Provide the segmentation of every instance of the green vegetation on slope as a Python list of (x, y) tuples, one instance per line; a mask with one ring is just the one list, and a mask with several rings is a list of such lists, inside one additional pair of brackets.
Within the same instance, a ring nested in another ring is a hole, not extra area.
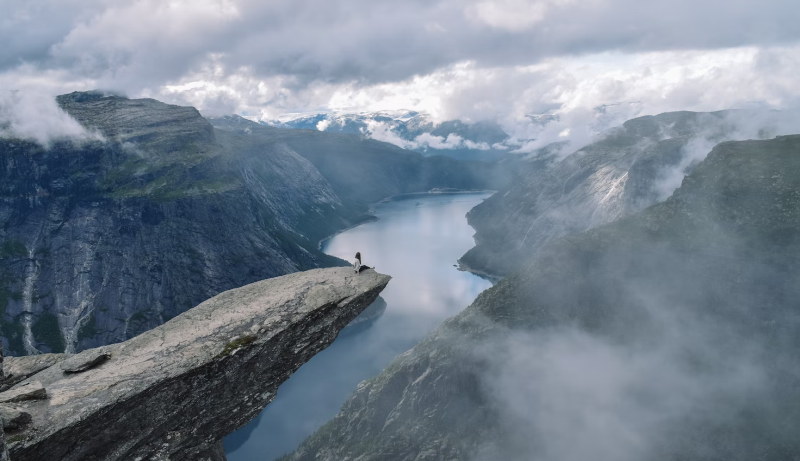
[(54, 314), (47, 312), (43, 312), (36, 317), (31, 328), (35, 341), (42, 344), (47, 347), (48, 352), (63, 352), (65, 348), (65, 342), (59, 327), (58, 320)]

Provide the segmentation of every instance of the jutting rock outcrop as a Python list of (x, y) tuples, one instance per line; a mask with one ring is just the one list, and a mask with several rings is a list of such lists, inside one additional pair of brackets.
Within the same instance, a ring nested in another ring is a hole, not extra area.
[[(182, 460), (223, 459), (218, 440), (255, 416), (273, 399), (278, 386), (297, 368), (334, 340), (339, 331), (376, 299), (391, 277), (370, 271), (355, 275), (349, 267), (312, 270), (265, 280), (219, 294), (162, 325), (125, 342), (72, 354), (57, 355), (49, 366), (0, 393), (0, 399), (26, 388), (45, 388), (26, 400), (18, 400), (12, 405), (31, 416), (29, 423), (6, 433), (10, 456), (16, 461), (53, 459), (66, 460)], [(13, 368), (15, 361), (27, 361), (29, 357), (6, 358), (6, 364)]]

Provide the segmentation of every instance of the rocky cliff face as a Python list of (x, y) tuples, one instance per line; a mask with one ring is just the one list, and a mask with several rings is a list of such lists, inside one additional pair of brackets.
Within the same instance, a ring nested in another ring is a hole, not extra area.
[[(103, 141), (59, 141), (46, 148), (21, 139), (0, 138), (0, 337), (11, 355), (64, 351), (71, 352), (127, 339), (158, 325), (219, 292), (265, 278), (311, 268), (342, 264), (318, 251), (319, 240), (364, 218), (370, 204), (392, 194), (442, 187), (481, 188), (481, 168), (453, 161), (440, 162), (381, 143), (362, 141), (354, 137), (315, 134), (312, 141), (304, 141), (304, 134), (262, 127), (240, 118), (219, 119), (213, 126), (193, 108), (174, 106), (148, 99), (136, 100), (90, 92), (59, 96), (59, 105), (89, 130), (99, 134)], [(424, 175), (423, 179), (408, 180), (412, 175)]]
[[(5, 436), (4, 431), (0, 431), (0, 461), (8, 461), (8, 454), (5, 440)], [(2, 344), (0, 344), (0, 381), (4, 381), (3, 360), (3, 351)], [(0, 426), (4, 426), (4, 421), (2, 416), (0, 416)]]
[(502, 276), (520, 268), (525, 256), (533, 254), (552, 239), (589, 229), (621, 218), (667, 198), (680, 184), (681, 179), (720, 141), (735, 139), (745, 139), (769, 136), (774, 129), (768, 128), (776, 122), (770, 119), (756, 119), (755, 114), (739, 111), (723, 111), (711, 113), (677, 112), (636, 118), (605, 134), (603, 138), (564, 158), (552, 158), (545, 149), (540, 155), (520, 162), (514, 179), (509, 186), (475, 208), (468, 215), (470, 224), (476, 229), (476, 246), (460, 260), (464, 266), (479, 272)]
[[(8, 432), (11, 457), (16, 461), (52, 459), (67, 460), (192, 460), (219, 459), (218, 440), (258, 414), (273, 398), (279, 384), (310, 357), (333, 341), (340, 330), (375, 300), (390, 278), (370, 270), (356, 275), (349, 267), (313, 270), (270, 279), (224, 292), (162, 325), (125, 342), (73, 354), (54, 356), (54, 362), (0, 394), (0, 403), (30, 415), (29, 421)], [(39, 356), (7, 359), (19, 369), (31, 368), (30, 362)]]
[(348, 460), (519, 459), (584, 459), (785, 460), (800, 454), (796, 430), (800, 422), (800, 360), (800, 313), (797, 302), (800, 292), (800, 135), (767, 140), (719, 144), (668, 200), (606, 226), (549, 243), (521, 270), (481, 294), (471, 306), (390, 366), (379, 376), (361, 384), (341, 412), (286, 459)]
[(106, 138), (122, 144), (127, 143), (134, 145), (140, 150), (154, 155), (163, 156), (176, 152), (183, 153), (189, 148), (200, 150), (208, 150), (214, 142), (213, 128), (200, 114), (195, 108), (165, 104), (154, 99), (140, 99), (136, 100), (95, 92), (76, 92), (57, 97), (57, 101), (62, 109), (84, 126), (92, 130), (96, 130)]

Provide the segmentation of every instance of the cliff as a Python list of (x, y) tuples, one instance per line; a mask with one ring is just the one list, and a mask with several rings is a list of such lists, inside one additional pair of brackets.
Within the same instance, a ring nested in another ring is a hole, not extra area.
[(550, 242), (518, 271), (481, 294), (473, 304), (395, 362), (380, 375), (360, 384), (338, 415), (286, 458), (291, 460), (576, 459), (786, 460), (800, 453), (796, 429), (800, 424), (799, 298), (800, 291), (800, 136), (787, 136), (765, 141), (728, 142), (717, 145), (668, 200), (605, 226)]
[[(5, 435), (4, 431), (0, 431), (0, 461), (8, 461), (8, 454), (5, 439)], [(4, 380), (3, 359), (3, 351), (2, 344), (0, 344), (0, 381)], [(2, 416), (0, 416), (0, 426), (5, 426), (5, 418)]]
[(683, 111), (635, 118), (604, 134), (599, 139), (564, 157), (553, 155), (553, 148), (545, 149), (529, 158), (516, 162), (514, 181), (468, 213), (469, 222), (476, 230), (476, 246), (462, 257), (461, 263), (469, 269), (497, 276), (507, 275), (522, 267), (525, 257), (532, 255), (552, 240), (570, 234), (578, 233), (616, 220), (664, 200), (679, 186), (682, 178), (718, 143), (726, 140), (760, 138), (774, 130), (768, 126), (775, 121), (762, 120), (753, 113), (741, 111), (725, 111), (701, 113)]
[(236, 116), (208, 121), (193, 108), (171, 105), (150, 99), (132, 99), (92, 92), (58, 96), (59, 105), (88, 130), (98, 133), (102, 140), (57, 140), (45, 147), (23, 139), (0, 138), (0, 336), (8, 356), (44, 352), (74, 352), (131, 338), (166, 321), (219, 292), (259, 280), (297, 271), (343, 264), (319, 251), (318, 241), (365, 218), (370, 204), (394, 194), (441, 187), (482, 188), (481, 173), (485, 168), (453, 160), (432, 159), (385, 144), (347, 136), (267, 128)]
[[(184, 460), (219, 459), (218, 440), (255, 416), (272, 400), (280, 383), (302, 364), (333, 341), (340, 330), (376, 299), (391, 277), (370, 271), (355, 275), (350, 268), (330, 268), (292, 274), (262, 281), (221, 293), (160, 326), (127, 341), (71, 355), (55, 356), (55, 362), (0, 394), (0, 400), (31, 416), (30, 421), (7, 433), (10, 455), (15, 461), (52, 459), (67, 460)], [(7, 365), (29, 361), (32, 357), (6, 358)], [(12, 398), (30, 389), (45, 390), (25, 397)]]

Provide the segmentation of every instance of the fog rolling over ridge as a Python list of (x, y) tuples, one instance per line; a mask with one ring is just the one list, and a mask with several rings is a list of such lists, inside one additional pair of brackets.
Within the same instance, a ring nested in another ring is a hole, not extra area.
[(706, 156), (717, 143), (729, 140), (768, 139), (778, 135), (800, 133), (800, 114), (792, 111), (774, 111), (753, 109), (710, 112), (673, 112), (635, 118), (605, 132), (593, 142), (573, 152), (566, 151), (560, 144), (527, 156), (515, 165), (513, 178), (508, 186), (468, 213), (469, 222), (476, 230), (476, 246), (461, 258), (461, 263), (473, 270), (494, 275), (504, 275), (521, 268), (524, 261), (519, 255), (532, 255), (551, 240), (571, 233), (580, 232), (616, 220), (667, 198), (679, 187), (685, 175)]
[(670, 200), (617, 223), (553, 245), (530, 268), (534, 285), (523, 288), (521, 299), (537, 312), (530, 316), (533, 332), (511, 328), (507, 335), (485, 341), (477, 359), (491, 365), (481, 381), (501, 423), (499, 440), (481, 445), (473, 459), (539, 459), (543, 460), (594, 459), (621, 460), (654, 459), (794, 459), (800, 452), (796, 429), (800, 423), (798, 352), (800, 276), (800, 137), (720, 145)]
[(800, 339), (800, 135), (767, 140), (721, 143), (698, 165), (669, 199), (616, 222), (547, 243), (524, 267), (481, 294), (472, 305), (395, 362), (380, 375), (362, 384), (337, 416), (287, 459), (510, 459), (573, 460), (582, 459), (787, 460), (800, 455), (796, 428), (800, 425)]

